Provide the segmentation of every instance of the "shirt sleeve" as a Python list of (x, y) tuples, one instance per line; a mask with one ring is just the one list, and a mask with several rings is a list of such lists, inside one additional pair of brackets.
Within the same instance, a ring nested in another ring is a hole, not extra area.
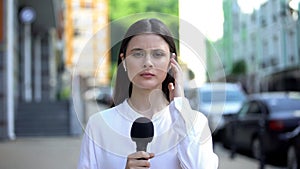
[(174, 116), (173, 119), (176, 119), (173, 126), (176, 133), (178, 133), (181, 139), (177, 147), (178, 151), (178, 157), (180, 161), (182, 168), (187, 169), (217, 169), (219, 161), (218, 157), (213, 151), (211, 132), (208, 125), (208, 121), (206, 117), (201, 113), (197, 111), (191, 109), (188, 100), (185, 98), (177, 97), (171, 102), (170, 106), (171, 116)]
[(80, 154), (77, 169), (97, 169), (97, 166), (95, 150), (95, 144), (92, 138), (91, 132), (89, 132), (90, 130), (89, 123), (86, 128), (85, 133), (83, 136), (82, 141)]

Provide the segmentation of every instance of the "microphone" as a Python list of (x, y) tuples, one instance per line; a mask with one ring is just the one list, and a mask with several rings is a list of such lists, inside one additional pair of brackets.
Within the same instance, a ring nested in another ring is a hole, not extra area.
[(135, 143), (136, 141), (136, 151), (147, 151), (147, 145), (153, 140), (154, 132), (154, 128), (153, 124), (151, 120), (145, 117), (139, 117), (141, 118), (137, 118), (133, 123), (131, 129), (131, 138)]

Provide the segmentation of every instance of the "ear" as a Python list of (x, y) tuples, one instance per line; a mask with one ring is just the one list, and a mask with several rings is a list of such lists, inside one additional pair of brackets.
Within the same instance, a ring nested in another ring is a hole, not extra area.
[(124, 58), (124, 53), (120, 53), (120, 56), (119, 56), (123, 62)]
[(122, 54), (121, 52), (120, 57), (122, 61), (122, 64), (125, 71), (126, 72), (127, 71), (126, 67), (125, 58), (123, 52)]

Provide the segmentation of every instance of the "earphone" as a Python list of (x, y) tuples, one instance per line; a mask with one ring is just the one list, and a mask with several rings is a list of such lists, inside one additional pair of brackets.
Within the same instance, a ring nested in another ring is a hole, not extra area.
[(125, 60), (121, 61), (123, 62), (123, 66), (126, 73), (127, 70), (126, 67)]

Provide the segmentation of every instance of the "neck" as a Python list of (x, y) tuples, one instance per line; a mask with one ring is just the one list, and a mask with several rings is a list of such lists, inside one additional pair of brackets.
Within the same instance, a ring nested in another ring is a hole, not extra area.
[(168, 102), (163, 93), (161, 90), (162, 89), (148, 90), (141, 90), (133, 89), (132, 92), (131, 96), (128, 101), (131, 107), (136, 111), (146, 117), (150, 119), (152, 118), (154, 114), (160, 111), (168, 105)]

